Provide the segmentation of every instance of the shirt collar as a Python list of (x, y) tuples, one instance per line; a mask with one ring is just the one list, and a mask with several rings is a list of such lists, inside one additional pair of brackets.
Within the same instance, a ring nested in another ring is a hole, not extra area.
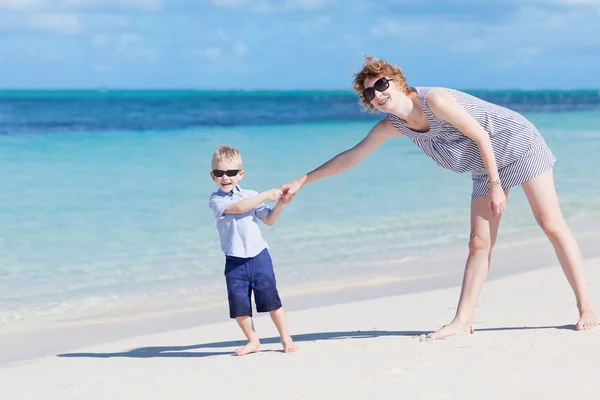
[(236, 185), (231, 192), (226, 192), (219, 188), (218, 191), (221, 195), (226, 196), (231, 196), (235, 193), (240, 193), (241, 191), (241, 189), (239, 185)]

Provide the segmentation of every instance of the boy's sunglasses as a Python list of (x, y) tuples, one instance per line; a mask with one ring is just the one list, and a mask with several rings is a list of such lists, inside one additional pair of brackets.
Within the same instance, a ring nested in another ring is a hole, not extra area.
[(229, 177), (233, 177), (237, 175), (241, 171), (238, 169), (234, 169), (236, 170), (225, 170), (227, 171), (219, 170), (212, 170), (212, 173), (217, 177), (223, 177), (221, 176), (226, 175)]
[(370, 101), (374, 99), (375, 97), (375, 90), (382, 92), (389, 88), (389, 81), (394, 80), (392, 79), (388, 79), (384, 77), (383, 77), (374, 82), (373, 87), (365, 88), (363, 91), (363, 96), (364, 96), (366, 100)]

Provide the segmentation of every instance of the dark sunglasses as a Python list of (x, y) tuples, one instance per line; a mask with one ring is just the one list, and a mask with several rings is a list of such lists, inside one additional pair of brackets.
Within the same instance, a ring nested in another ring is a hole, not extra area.
[(388, 79), (384, 77), (383, 77), (374, 82), (373, 87), (365, 88), (363, 91), (363, 96), (364, 96), (366, 100), (370, 101), (374, 99), (375, 97), (375, 90), (382, 92), (389, 88), (389, 81), (394, 80), (392, 79)]
[(212, 170), (212, 173), (217, 177), (223, 177), (221, 176), (226, 175), (229, 177), (233, 177), (237, 175), (242, 170), (236, 169), (234, 170), (225, 170), (227, 171), (219, 170)]

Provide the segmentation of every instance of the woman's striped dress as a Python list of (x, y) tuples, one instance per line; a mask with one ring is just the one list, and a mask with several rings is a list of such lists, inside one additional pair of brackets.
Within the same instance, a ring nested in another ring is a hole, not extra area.
[[(541, 135), (531, 122), (516, 112), (453, 89), (447, 89), (466, 110), (485, 130), (489, 134), (501, 181), (502, 188), (506, 189), (519, 185), (537, 176), (553, 167), (556, 159)], [(428, 107), (425, 97), (433, 88), (417, 87), (412, 89), (416, 91), (420, 103), (429, 122), (430, 129), (426, 132), (415, 131), (405, 126), (397, 116), (389, 113), (388, 117), (397, 130), (405, 135), (440, 166), (458, 173), (471, 172), (473, 180), (473, 197), (487, 196), (488, 192), (488, 177), (478, 147), (474, 141), (462, 133), (451, 124), (436, 117)]]

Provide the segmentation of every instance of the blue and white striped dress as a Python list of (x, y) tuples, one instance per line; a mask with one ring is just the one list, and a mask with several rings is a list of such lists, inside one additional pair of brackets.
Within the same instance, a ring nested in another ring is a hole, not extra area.
[[(541, 135), (531, 122), (516, 112), (453, 89), (447, 89), (465, 109), (485, 130), (489, 134), (503, 189), (507, 189), (521, 184), (550, 169), (554, 166), (556, 159)], [(440, 166), (458, 173), (471, 172), (473, 181), (473, 197), (487, 196), (489, 187), (489, 179), (477, 144), (470, 138), (462, 133), (451, 124), (436, 117), (428, 107), (425, 97), (434, 88), (416, 87), (415, 91), (429, 123), (430, 129), (426, 132), (419, 132), (406, 127), (398, 117), (392, 114), (387, 116), (398, 131), (405, 135)]]

